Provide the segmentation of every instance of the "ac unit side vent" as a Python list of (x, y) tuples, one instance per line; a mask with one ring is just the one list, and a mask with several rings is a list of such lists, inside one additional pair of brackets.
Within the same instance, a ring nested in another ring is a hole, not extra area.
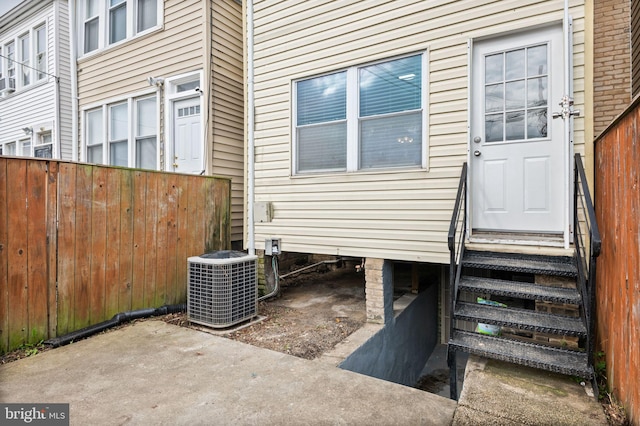
[(230, 254), (231, 257), (225, 257), (226, 253), (235, 252), (223, 252), (222, 258), (210, 258), (199, 256), (188, 258), (188, 282), (187, 315), (189, 321), (216, 328), (225, 328), (255, 317), (257, 313), (257, 296), (258, 292), (257, 277), (257, 256), (247, 255), (241, 252), (242, 256)]

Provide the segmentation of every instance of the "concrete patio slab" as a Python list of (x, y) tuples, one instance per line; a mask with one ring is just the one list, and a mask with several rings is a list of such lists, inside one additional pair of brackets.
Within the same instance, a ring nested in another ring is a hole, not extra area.
[(211, 425), (354, 424), (378, 425), (401, 424), (444, 425), (451, 423), (456, 407), (456, 402), (429, 393), (343, 370), (326, 364), (302, 359), (155, 320), (134, 323), (128, 326), (0, 367), (0, 402), (37, 403), (69, 403), (71, 425), (112, 425), (117, 424), (170, 425)]

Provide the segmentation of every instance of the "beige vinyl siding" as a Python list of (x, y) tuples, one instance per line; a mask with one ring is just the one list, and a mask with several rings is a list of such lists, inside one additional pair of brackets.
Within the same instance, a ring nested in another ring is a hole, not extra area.
[(232, 186), (231, 214), (232, 220), (231, 241), (242, 241), (243, 231), (244, 203), (243, 193), (244, 183), (244, 125), (243, 46), (242, 23), (242, 6), (233, 0), (215, 0), (213, 4), (211, 15), (212, 28), (211, 39), (212, 52), (211, 57), (212, 78), (210, 82), (213, 142), (212, 159), (212, 174), (232, 177)]
[[(435, 2), (415, 1), (343, 1), (337, 2), (255, 1), (255, 25), (256, 201), (272, 202), (274, 214), (271, 223), (256, 223), (256, 248), (262, 248), (266, 237), (280, 237), (285, 251), (418, 261), (448, 262), (447, 233), (462, 163), (467, 160), (469, 73), (469, 40), (497, 35), (540, 25), (561, 25), (564, 1), (524, 1), (520, 0)], [(291, 176), (292, 113), (291, 92), (294, 80), (400, 55), (427, 51), (427, 58), (427, 170), (391, 171), (387, 170)], [(584, 101), (584, 7), (581, 1), (571, 1), (571, 14), (574, 19), (574, 84), (576, 109), (582, 109)], [(581, 151), (584, 137), (583, 118), (577, 118), (575, 124), (576, 151)]]
[(78, 62), (78, 91), (80, 111), (86, 105), (102, 102), (105, 98), (125, 95), (150, 88), (146, 80), (148, 76), (165, 77), (201, 69), (203, 61), (203, 19), (202, 2), (198, 0), (165, 0), (164, 28), (142, 36), (134, 38), (95, 54), (81, 58)]

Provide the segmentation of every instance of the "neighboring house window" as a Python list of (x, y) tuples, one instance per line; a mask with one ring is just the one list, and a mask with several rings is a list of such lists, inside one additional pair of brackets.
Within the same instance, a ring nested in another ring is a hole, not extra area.
[(423, 130), (426, 112), (423, 106), (423, 55), (419, 54), (370, 65), (350, 68), (344, 71), (295, 82), (295, 142), (296, 160), (295, 169), (296, 173), (339, 171), (408, 167), (421, 167), (425, 162), (423, 148), (425, 144)]
[(15, 89), (15, 74), (16, 70), (15, 53), (15, 44), (12, 42), (6, 45), (6, 50), (7, 68), (7, 72), (6, 89)]
[(26, 34), (18, 38), (19, 54), (18, 60), (22, 63), (19, 66), (19, 73), (21, 84), (21, 86), (28, 86), (30, 83), (30, 76), (31, 72), (30, 63), (30, 41), (29, 34)]
[(53, 145), (52, 134), (51, 130), (38, 133), (36, 140), (36, 145), (34, 148), (34, 157), (39, 158), (53, 158)]
[(4, 144), (3, 154), (9, 156), (15, 156), (16, 154), (16, 144), (15, 142), (12, 142)]
[(22, 139), (17, 143), (19, 143), (20, 149), (20, 155), (23, 156), (27, 157), (31, 156), (31, 140), (29, 139)]
[(84, 47), (85, 54), (134, 37), (141, 33), (160, 26), (163, 10), (163, 0), (84, 0), (78, 3), (80, 8), (77, 15), (82, 18), (79, 23), (84, 34), (79, 35), (82, 39), (80, 44)]
[(40, 24), (13, 38), (6, 42), (2, 51), (4, 57), (0, 61), (0, 94), (8, 94), (18, 89), (24, 88), (44, 79), (47, 77), (47, 37), (46, 24), (40, 22)]
[[(86, 158), (88, 162), (128, 167), (134, 167), (148, 169), (157, 169), (158, 165), (157, 157), (158, 149), (157, 129), (158, 123), (157, 101), (155, 96), (132, 98), (125, 101), (107, 105), (86, 112)], [(107, 125), (105, 130), (103, 117), (107, 116)], [(108, 149), (103, 149), (104, 141), (108, 141)]]
[(44, 25), (40, 27), (35, 29), (36, 57), (35, 56), (36, 64), (36, 80), (41, 80), (46, 78), (47, 66), (47, 57), (46, 28)]

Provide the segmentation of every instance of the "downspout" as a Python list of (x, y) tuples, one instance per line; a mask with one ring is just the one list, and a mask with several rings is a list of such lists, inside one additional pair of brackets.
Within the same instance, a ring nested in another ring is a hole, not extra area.
[(72, 115), (71, 113), (72, 125), (72, 161), (79, 161), (78, 144), (78, 107), (77, 84), (77, 40), (76, 33), (74, 30), (76, 20), (75, 11), (75, 0), (70, 0), (68, 4), (69, 12), (69, 26), (70, 48), (70, 67), (71, 101)]
[(248, 238), (248, 251), (249, 255), (255, 255), (255, 228), (254, 224), (255, 168), (255, 153), (254, 138), (255, 116), (254, 83), (254, 43), (253, 0), (247, 0), (247, 9), (246, 13), (247, 25), (247, 92), (248, 96), (247, 103), (247, 114), (248, 118), (247, 129), (247, 142), (248, 146), (247, 159), (247, 177), (248, 181), (247, 188), (247, 196), (248, 222), (247, 226)]
[(60, 88), (60, 70), (59, 66), (60, 56), (60, 44), (56, 41), (60, 40), (60, 29), (57, 23), (60, 22), (59, 17), (60, 10), (58, 3), (54, 1), (54, 9), (55, 23), (56, 23), (54, 36), (56, 40), (55, 47), (54, 76), (55, 75), (55, 132), (55, 153), (52, 153), (52, 157), (62, 159), (61, 142), (61, 114), (60, 107), (61, 109)]

